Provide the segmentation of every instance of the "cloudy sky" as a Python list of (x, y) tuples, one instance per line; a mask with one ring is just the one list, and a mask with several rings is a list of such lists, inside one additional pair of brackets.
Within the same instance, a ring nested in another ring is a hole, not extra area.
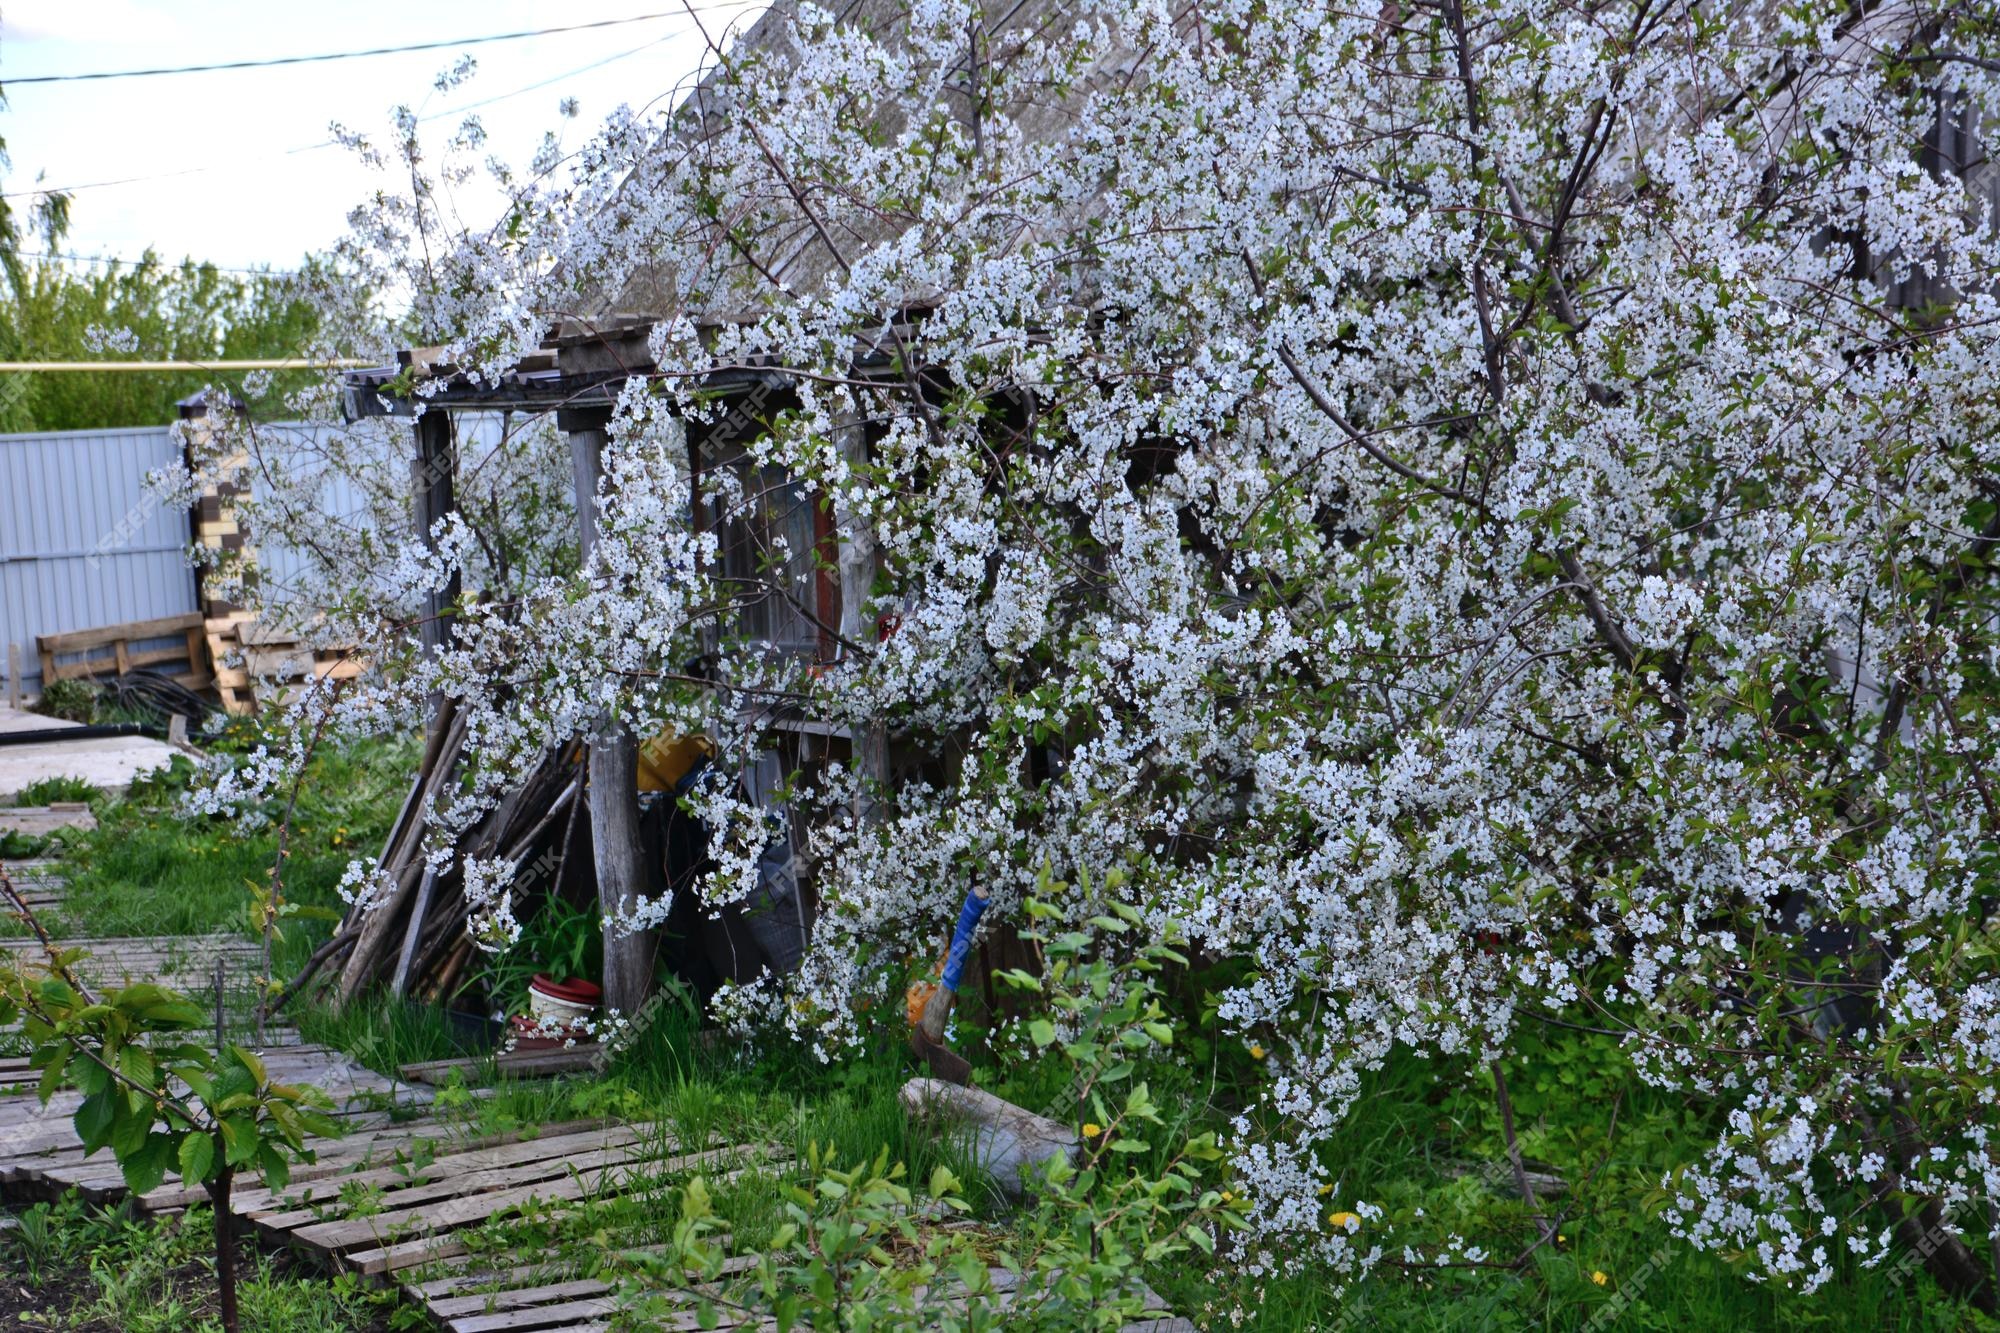
[[(294, 267), (301, 255), (338, 239), (348, 210), (373, 189), (377, 178), (328, 140), (329, 123), (380, 134), (398, 103), (416, 108), (440, 143), (469, 111), (481, 116), (492, 153), (522, 164), (550, 128), (577, 144), (614, 107), (668, 100), (704, 55), (698, 22), (715, 35), (753, 20), (761, 0), (573, 0), (561, 6), (520, 0), (362, 0), (331, 5), (273, 4), (266, 0), (0, 0), (0, 129), (12, 164), (0, 186), (14, 199), (39, 187), (74, 189), (73, 228), (67, 248), (78, 256), (134, 257), (148, 247), (232, 267)], [(270, 68), (24, 85), (25, 78), (322, 54), (438, 41), (453, 43), (435, 50)], [(458, 45), (468, 38), (621, 19), (642, 20), (510, 41)], [(434, 79), (464, 53), (478, 60), (476, 76), (446, 95), (433, 90)], [(492, 212), (492, 201), (474, 196), (461, 202), (467, 214)], [(565, 122), (557, 108), (566, 97), (579, 101), (579, 118)]]

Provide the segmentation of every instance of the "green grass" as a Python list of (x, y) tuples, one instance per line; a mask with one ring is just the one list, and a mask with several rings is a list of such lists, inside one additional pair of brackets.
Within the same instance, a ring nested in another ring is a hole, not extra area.
[(73, 776), (55, 775), (35, 780), (19, 791), (12, 800), (15, 807), (37, 807), (60, 803), (82, 802), (91, 803), (102, 799), (103, 793), (83, 778)]
[[(57, 858), (69, 883), (62, 910), (48, 925), (59, 936), (203, 935), (216, 930), (248, 933), (252, 886), (266, 883), (278, 854), (277, 808), (264, 828), (246, 837), (223, 818), (185, 816), (180, 802), (196, 776), (192, 763), (178, 756), (169, 768), (139, 780), (121, 800), (99, 802), (97, 829), (68, 832), (43, 851)], [(351, 857), (376, 852), (399, 806), (416, 755), (412, 742), (376, 742), (324, 748), (313, 760), (293, 814), (284, 890), (289, 900), (308, 909), (332, 913), (343, 906), (333, 890)], [(326, 922), (293, 917), (273, 956), (283, 967), (296, 966), (327, 933)]]
[[(210, 1213), (199, 1206), (178, 1217), (139, 1220), (80, 1204), (73, 1195), (55, 1204), (38, 1204), (19, 1215), (19, 1229), (0, 1233), (0, 1270), (35, 1293), (41, 1308), (21, 1326), (40, 1328), (120, 1329), (128, 1333), (178, 1333), (219, 1330)], [(394, 1296), (368, 1288), (352, 1277), (330, 1280), (251, 1249), (239, 1278), (238, 1295), (245, 1333), (340, 1333), (377, 1324)]]
[[(1569, 1182), (1572, 1191), (1542, 1202), (1546, 1215), (1560, 1218), (1560, 1236), (1517, 1268), (1400, 1271), (1390, 1264), (1352, 1287), (1321, 1271), (1258, 1280), (1227, 1264), (1163, 1263), (1147, 1274), (1153, 1288), (1202, 1327), (1299, 1332), (1316, 1329), (1583, 1330), (1623, 1291), (1629, 1302), (1616, 1329), (1944, 1330), (1996, 1328), (1995, 1323), (1943, 1295), (1922, 1271), (1896, 1281), (1892, 1261), (1873, 1271), (1843, 1260), (1839, 1281), (1811, 1297), (1757, 1285), (1720, 1260), (1673, 1242), (1648, 1205), (1665, 1172), (1714, 1137), (1701, 1110), (1632, 1080), (1611, 1039), (1559, 1030), (1526, 1034), (1506, 1066), (1525, 1157)], [(960, 1145), (910, 1130), (895, 1095), (916, 1070), (896, 1030), (883, 1030), (855, 1056), (828, 1066), (777, 1043), (752, 1054), (732, 1043), (698, 1035), (685, 1014), (671, 1007), (604, 1076), (506, 1083), (484, 1100), (447, 1092), (443, 1101), (477, 1133), (597, 1116), (661, 1122), (681, 1144), (771, 1142), (802, 1158), (808, 1143), (833, 1144), (847, 1163), (887, 1150), (920, 1183), (941, 1163), (964, 1179), (977, 1216), (1002, 1235), (1011, 1221)], [(1538, 1235), (1532, 1212), (1513, 1194), (1490, 1075), (1480, 1068), (1400, 1056), (1366, 1079), (1326, 1159), (1346, 1203), (1364, 1197), (1403, 1217), (1423, 1211), (1425, 1244), (1454, 1232), (1508, 1261)], [(671, 1233), (682, 1176), (650, 1192), (598, 1201), (568, 1213), (509, 1219), (479, 1233), (495, 1254), (539, 1254), (564, 1277), (598, 1271), (604, 1249), (659, 1243)], [(1188, 1042), (1206, 1058), (1148, 1068), (1146, 1074), (1175, 1134), (1225, 1127), (1252, 1059), (1229, 1043), (1204, 1044), (1198, 1033)], [(324, 1034), (400, 1058), (427, 1058), (445, 1047), (441, 1019), (381, 1006), (357, 1007)], [(768, 1245), (778, 1216), (779, 1176), (759, 1169), (715, 1189), (715, 1206), (739, 1254)], [(1046, 1064), (1002, 1066), (985, 1062), (976, 1080), (1022, 1105), (1051, 1109), (1062, 1075)], [(1401, 1253), (1402, 1235), (1384, 1237), (1392, 1257)], [(979, 1048), (977, 1029), (963, 1034), (965, 1048)]]

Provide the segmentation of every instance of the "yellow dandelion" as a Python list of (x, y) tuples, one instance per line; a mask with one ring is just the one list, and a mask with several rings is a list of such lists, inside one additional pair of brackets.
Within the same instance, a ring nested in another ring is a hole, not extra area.
[(1253, 1059), (1260, 1060), (1265, 1058), (1267, 1053), (1264, 1047), (1259, 1044), (1253, 1043), (1249, 1048), (1249, 1052)]
[(1085, 1137), (1093, 1139), (1101, 1135), (1103, 1131), (1101, 1126), (1093, 1122), (1086, 1122), (1082, 1127), (1082, 1131)]
[(1225, 1190), (1220, 1193), (1220, 1201), (1226, 1204), (1230, 1202), (1234, 1199), (1233, 1191)]
[(1338, 1211), (1329, 1214), (1327, 1220), (1330, 1227), (1351, 1232), (1358, 1230), (1361, 1219), (1354, 1212)]
[(1325, 1197), (1331, 1194), (1334, 1186), (1330, 1183), (1326, 1183), (1319, 1186), (1318, 1193), (1320, 1197)]
[(1607, 1285), (1608, 1281), (1608, 1275), (1604, 1272), (1600, 1270), (1593, 1270), (1590, 1276), (1593, 1283), (1601, 1287)]

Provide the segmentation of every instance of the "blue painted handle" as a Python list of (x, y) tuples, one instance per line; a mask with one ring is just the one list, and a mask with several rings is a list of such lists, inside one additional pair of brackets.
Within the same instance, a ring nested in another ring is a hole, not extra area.
[(968, 894), (962, 907), (940, 979), (942, 990), (955, 993), (959, 985), (975, 932), (988, 902), (988, 898), (982, 890), (975, 887)]

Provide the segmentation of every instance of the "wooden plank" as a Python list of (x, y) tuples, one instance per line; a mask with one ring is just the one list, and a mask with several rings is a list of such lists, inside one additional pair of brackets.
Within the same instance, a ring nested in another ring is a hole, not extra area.
[[(503, 1052), (489, 1058), (495, 1074), (506, 1077), (527, 1078), (547, 1077), (591, 1070), (599, 1060), (602, 1048), (600, 1043), (590, 1042), (567, 1048)], [(468, 1077), (481, 1071), (490, 1061), (482, 1057), (465, 1057), (456, 1059), (421, 1062), (401, 1066), (400, 1073), (406, 1080), (426, 1083), (445, 1083), (453, 1073)]]
[[(497, 1292), (487, 1294), (511, 1295), (517, 1291), (550, 1290), (550, 1280), (534, 1275), (546, 1269), (573, 1273), (576, 1262), (529, 1263), (504, 1271), (474, 1268), (475, 1263), (490, 1262), (493, 1256), (463, 1255), (441, 1261), (439, 1265), (457, 1270), (422, 1283), (403, 1283), (402, 1291), (410, 1299), (423, 1302), (434, 1316), (442, 1315), (434, 1301), (458, 1299), (485, 1299), (481, 1293), (459, 1294), (469, 1287), (500, 1283)], [(740, 1275), (756, 1267), (761, 1255), (738, 1255), (723, 1261), (715, 1278), (719, 1279)], [(609, 1250), (622, 1258), (665, 1254), (671, 1247), (661, 1244)], [(725, 1232), (710, 1238), (713, 1243), (727, 1246), (731, 1236)], [(529, 1287), (507, 1286), (525, 1274), (529, 1276)], [(593, 1279), (569, 1279), (576, 1283), (597, 1282)], [(610, 1290), (609, 1284), (598, 1283), (599, 1288)], [(578, 1294), (596, 1294), (585, 1290)]]
[(183, 635), (188, 629), (200, 627), (204, 621), (198, 612), (190, 612), (171, 616), (128, 622), (37, 637), (38, 647), (45, 653), (58, 653), (78, 651), (86, 648), (107, 646), (118, 640), (143, 640)]
[(562, 1174), (573, 1157), (592, 1152), (622, 1149), (636, 1140), (650, 1125), (548, 1139), (523, 1140), (492, 1148), (437, 1157), (419, 1172), (402, 1165), (389, 1165), (311, 1182), (305, 1191), (281, 1190), (272, 1202), (278, 1206), (261, 1209), (254, 1203), (238, 1210), (274, 1232), (325, 1220), (306, 1204), (337, 1196), (355, 1185), (383, 1188), (385, 1208), (406, 1208), (425, 1199), (478, 1192), (542, 1177), (524, 1173)]
[(563, 1158), (475, 1172), (463, 1178), (441, 1180), (393, 1193), (381, 1211), (369, 1216), (299, 1225), (285, 1236), (287, 1240), (318, 1251), (337, 1252), (360, 1246), (378, 1245), (401, 1234), (441, 1230), (481, 1220), (535, 1198), (550, 1201), (583, 1197), (589, 1187), (622, 1170), (649, 1167), (664, 1173), (721, 1157), (735, 1150), (727, 1147), (662, 1159), (650, 1156), (642, 1145), (624, 1143), (588, 1150)]
[[(567, 1328), (584, 1319), (617, 1314), (619, 1307), (615, 1298), (597, 1297), (521, 1310), (507, 1310), (492, 1314), (480, 1314), (449, 1321), (446, 1326), (455, 1333), (499, 1333), (540, 1329)], [(672, 1324), (657, 1325), (653, 1327), (676, 1327)]]
[(428, 1311), (434, 1318), (449, 1319), (461, 1316), (497, 1312), (557, 1304), (580, 1299), (604, 1296), (616, 1291), (615, 1285), (594, 1279), (577, 1279), (548, 1285), (444, 1298), (427, 1302)]
[[(356, 1130), (350, 1137), (322, 1142), (315, 1162), (294, 1164), (286, 1192), (274, 1192), (259, 1186), (238, 1187), (231, 1211), (242, 1214), (249, 1207), (268, 1204), (304, 1183), (390, 1164), (389, 1156), (375, 1157), (377, 1153), (391, 1153), (421, 1140), (445, 1146), (447, 1155), (604, 1127), (608, 1123), (600, 1120), (574, 1120), (537, 1128), (535, 1132), (517, 1130), (455, 1140), (449, 1131), (429, 1120), (395, 1123), (384, 1113), (372, 1112), (349, 1118)], [(175, 1185), (148, 1193), (140, 1202), (147, 1209), (183, 1207), (204, 1197), (199, 1190), (189, 1191)]]
[[(394, 1240), (371, 1249), (351, 1249), (339, 1256), (346, 1267), (365, 1274), (384, 1274), (464, 1252), (463, 1243), (441, 1233), (499, 1216), (531, 1202), (558, 1203), (579, 1200), (601, 1185), (615, 1184), (619, 1172), (650, 1165), (657, 1172), (679, 1171), (744, 1150), (726, 1147), (662, 1162), (632, 1160), (575, 1174), (562, 1179), (455, 1200), (420, 1212), (420, 1219), (402, 1218), (404, 1226), (420, 1220), (432, 1233), (411, 1239)], [(361, 1221), (380, 1225), (385, 1219), (375, 1216)]]

